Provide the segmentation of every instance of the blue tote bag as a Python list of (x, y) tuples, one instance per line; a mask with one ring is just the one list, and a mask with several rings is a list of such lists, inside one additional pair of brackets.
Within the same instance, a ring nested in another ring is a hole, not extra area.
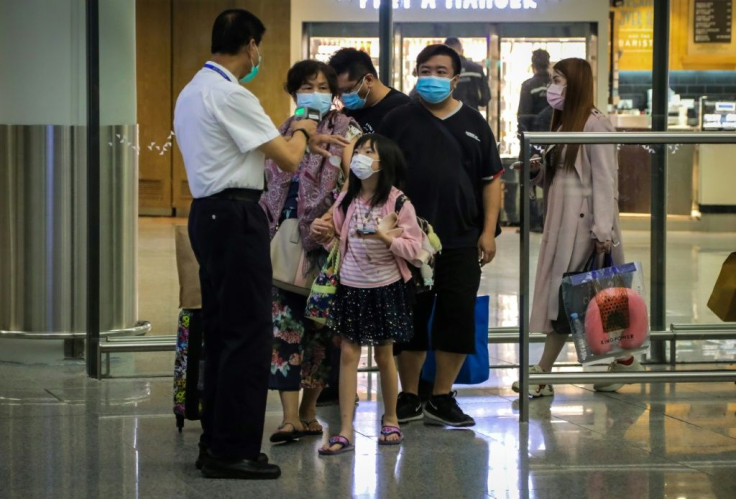
[[(455, 381), (458, 384), (479, 384), (489, 379), (489, 363), (488, 342), (489, 312), (490, 296), (477, 296), (475, 306), (475, 338), (476, 354), (468, 355)], [(433, 382), (435, 377), (436, 365), (434, 351), (428, 351), (426, 359), (422, 369), (421, 377), (426, 381)], [(431, 339), (431, 327), (434, 316), (433, 312), (429, 321), (429, 334)]]

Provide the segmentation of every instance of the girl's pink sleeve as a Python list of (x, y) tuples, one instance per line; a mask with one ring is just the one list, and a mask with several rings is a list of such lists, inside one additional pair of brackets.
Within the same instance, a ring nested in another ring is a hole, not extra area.
[(390, 247), (392, 253), (410, 262), (417, 259), (422, 248), (422, 239), (424, 235), (417, 221), (415, 209), (410, 201), (406, 200), (398, 214), (398, 227), (403, 229), (402, 234), (394, 238)]
[(342, 227), (345, 219), (345, 215), (342, 211), (342, 207), (340, 205), (344, 197), (345, 193), (341, 193), (335, 202), (333, 212), (333, 224), (335, 229), (335, 233), (336, 237), (332, 239), (332, 241), (326, 245), (324, 245), (324, 248), (329, 251), (334, 243), (338, 241), (341, 236)]
[(344, 198), (345, 193), (341, 193), (338, 197), (334, 204), (333, 215), (333, 222), (335, 229), (336, 233), (338, 237), (341, 232), (345, 217), (345, 213), (343, 213), (341, 204)]

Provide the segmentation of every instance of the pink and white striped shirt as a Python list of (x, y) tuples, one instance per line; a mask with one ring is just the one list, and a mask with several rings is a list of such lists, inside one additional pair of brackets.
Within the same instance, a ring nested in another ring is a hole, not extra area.
[(355, 208), (353, 216), (345, 222), (348, 226), (348, 241), (346, 251), (342, 256), (340, 270), (340, 282), (347, 286), (359, 288), (374, 288), (388, 285), (402, 279), (394, 256), (384, 242), (377, 238), (361, 237), (356, 230), (363, 227), (375, 228), (380, 221), (381, 217), (382, 206), (371, 207), (369, 201), (359, 197), (353, 201)]
[[(353, 200), (344, 213), (341, 204), (345, 193), (341, 193), (335, 204), (333, 220), (339, 239), (341, 256), (340, 273), (340, 283), (347, 286), (365, 288), (378, 287), (393, 283), (401, 277), (406, 283), (411, 277), (407, 262), (421, 262), (423, 257), (422, 243), (423, 233), (417, 222), (416, 213), (410, 201), (404, 203), (399, 213), (397, 226), (402, 229), (401, 235), (394, 237), (391, 246), (386, 248), (385, 244), (376, 238), (360, 238), (355, 232), (357, 223), (364, 223), (368, 218), (368, 226), (376, 223), (394, 211), (397, 198), (403, 193), (399, 190), (393, 187), (384, 205), (375, 207), (367, 213), (368, 202), (359, 199)], [(389, 264), (389, 257), (393, 257), (393, 264)], [(359, 208), (362, 202), (363, 208), (362, 213)], [(393, 275), (394, 269), (399, 273)]]

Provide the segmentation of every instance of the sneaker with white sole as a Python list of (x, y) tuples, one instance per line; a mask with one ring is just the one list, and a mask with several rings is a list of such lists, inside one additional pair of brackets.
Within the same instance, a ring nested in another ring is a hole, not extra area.
[[(608, 368), (608, 372), (638, 372), (646, 370), (635, 357), (630, 365), (623, 364), (616, 360), (611, 363)], [(594, 390), (600, 392), (615, 392), (624, 386), (624, 383), (596, 383), (594, 386)]]
[[(529, 384), (528, 391), (531, 397), (535, 398), (554, 395), (554, 390), (552, 385), (546, 384), (539, 385), (537, 384)], [(530, 366), (529, 372), (537, 374), (545, 373), (539, 365)], [(520, 390), (520, 385), (519, 381), (515, 381), (512, 385), (512, 390), (518, 394)]]
[(405, 424), (409, 422), (423, 419), (424, 415), (423, 409), (423, 405), (419, 396), (415, 394), (405, 392), (401, 392), (398, 394), (397, 405), (397, 416), (399, 424)]
[(475, 425), (475, 420), (461, 410), (456, 400), (456, 391), (452, 391), (451, 393), (443, 395), (432, 395), (426, 403), (424, 407), (424, 425), (443, 425), (457, 427), (466, 427)]

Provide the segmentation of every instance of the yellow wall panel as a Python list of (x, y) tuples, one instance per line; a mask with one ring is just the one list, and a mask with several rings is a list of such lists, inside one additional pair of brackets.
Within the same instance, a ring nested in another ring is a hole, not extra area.
[[(732, 38), (731, 43), (694, 43), (693, 38), (693, 0), (672, 0), (670, 8), (670, 60), (669, 69), (674, 70), (736, 70), (736, 38)], [(652, 70), (653, 13), (653, 0), (627, 0), (623, 7), (614, 8), (614, 53), (618, 58), (618, 69), (623, 71), (630, 70)]]

